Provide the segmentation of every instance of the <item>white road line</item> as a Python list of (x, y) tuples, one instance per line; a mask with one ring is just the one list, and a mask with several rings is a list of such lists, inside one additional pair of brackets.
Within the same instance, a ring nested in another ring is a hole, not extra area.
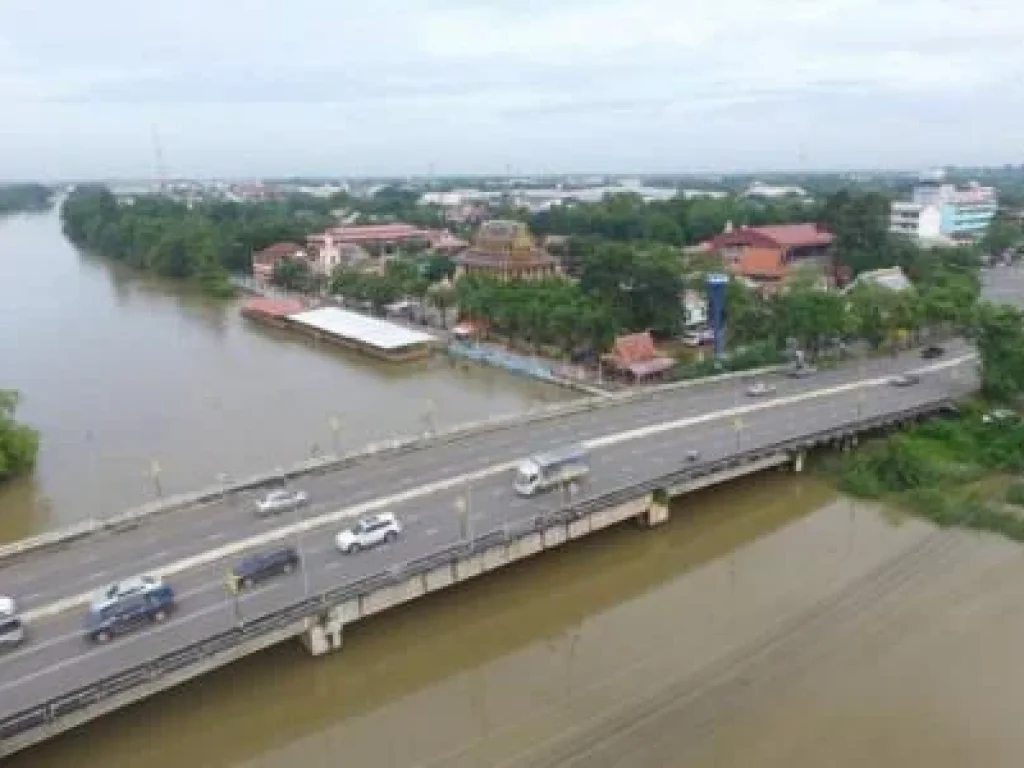
[[(514, 469), (519, 460), (511, 460), (472, 472), (445, 478), (387, 496), (380, 497), (269, 531), (171, 563), (155, 571), (155, 575), (167, 577), (235, 555), (257, 546), (276, 542), (319, 527), (402, 504), (444, 491), (456, 489)], [(838, 394), (888, 385), (892, 374), (875, 378), (855, 381), (831, 387), (776, 398), (770, 401), (754, 402), (731, 408), (633, 429), (583, 441), (588, 450), (604, 448), (684, 428), (789, 405), (803, 403)], [(23, 617), (28, 621), (57, 614), (88, 602), (90, 592), (65, 598), (25, 613)], [(948, 369), (976, 359), (976, 355), (970, 354), (914, 370), (920, 374)]]
[(438, 528), (428, 528), (425, 532), (427, 536), (433, 536), (440, 532)]

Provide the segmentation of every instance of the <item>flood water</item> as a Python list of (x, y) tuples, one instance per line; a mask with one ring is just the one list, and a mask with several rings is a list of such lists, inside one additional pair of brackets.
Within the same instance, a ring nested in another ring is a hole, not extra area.
[(0, 542), (95, 515), (109, 515), (150, 500), (157, 491), (150, 470), (156, 461), (163, 493), (168, 494), (213, 486), (221, 475), (238, 478), (296, 463), (317, 452), (354, 450), (376, 440), (420, 432), (432, 421), (439, 426), (524, 410), (534, 405), (572, 397), (571, 392), (478, 366), (452, 366), (445, 360), (395, 366), (307, 342), (251, 324), (238, 315), (238, 301), (218, 302), (78, 252), (61, 235), (57, 213), (0, 219), (0, 268), (4, 277), (0, 303), (0, 387), (20, 390), (24, 399), (18, 416), (42, 432), (42, 445), (35, 477), (0, 488)]
[(975, 535), (937, 533), (921, 522), (842, 498), (815, 480), (768, 472), (756, 478), (685, 498), (668, 526), (648, 532), (625, 526), (349, 628), (343, 652), (314, 660), (290, 642), (11, 759), (10, 768), (171, 768), (185, 764), (216, 768), (332, 768), (336, 766), (448, 768), (570, 766), (774, 766), (796, 768), (831, 766), (1018, 766), (1024, 750), (1024, 672), (1016, 661), (1024, 644), (1024, 561), (1015, 545)]

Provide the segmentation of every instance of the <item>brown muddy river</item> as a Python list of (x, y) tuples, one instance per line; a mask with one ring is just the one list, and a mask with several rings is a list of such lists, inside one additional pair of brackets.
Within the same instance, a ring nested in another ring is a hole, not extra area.
[(0, 300), (0, 388), (18, 389), (24, 398), (18, 416), (41, 431), (41, 449), (35, 476), (0, 487), (0, 543), (94, 516), (108, 516), (153, 499), (156, 490), (149, 469), (157, 462), (163, 493), (172, 494), (214, 486), (222, 475), (237, 479), (297, 463), (315, 453), (354, 450), (377, 440), (422, 432), (432, 422), (440, 427), (501, 414), (523, 412), (532, 406), (577, 396), (565, 390), (480, 366), (451, 365), (443, 358), (419, 364), (393, 366), (322, 346), (315, 347), (288, 334), (253, 325), (239, 316), (237, 302), (216, 302), (185, 290), (181, 284), (159, 281), (78, 252), (63, 238), (56, 213), (0, 218), (0, 268), (4, 277)]
[(749, 481), (685, 498), (670, 525), (655, 531), (621, 528), (353, 627), (340, 654), (313, 660), (292, 642), (9, 760), (10, 768), (167, 768), (191, 765), (213, 768), (325, 768), (338, 766), (446, 768), (572, 766), (785, 766), (789, 768), (1019, 766), (1024, 755), (1024, 672), (1017, 660), (1024, 643), (1024, 562), (1014, 544), (972, 534), (936, 533), (923, 523), (841, 498), (811, 478), (769, 472)]

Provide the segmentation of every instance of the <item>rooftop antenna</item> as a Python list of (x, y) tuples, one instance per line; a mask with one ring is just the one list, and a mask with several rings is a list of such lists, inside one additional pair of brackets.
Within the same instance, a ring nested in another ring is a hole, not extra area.
[(156, 124), (154, 123), (151, 128), (155, 160), (155, 168), (159, 185), (160, 192), (165, 192), (167, 183), (166, 171), (160, 139)]

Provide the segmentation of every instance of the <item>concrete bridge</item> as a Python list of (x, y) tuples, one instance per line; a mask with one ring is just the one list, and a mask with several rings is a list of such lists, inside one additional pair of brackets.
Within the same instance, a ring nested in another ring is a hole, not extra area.
[[(367, 453), (318, 462), (286, 473), (287, 481), (310, 492), (314, 504), (296, 514), (269, 520), (254, 517), (252, 502), (279, 475), (212, 490), (10, 546), (0, 551), (0, 586), (23, 603), (30, 636), (24, 646), (0, 656), (0, 755), (8, 754), (275, 643), (297, 636), (313, 655), (341, 649), (346, 624), (629, 519), (651, 527), (669, 519), (669, 498), (749, 473), (786, 465), (801, 471), (807, 451), (822, 445), (849, 445), (863, 433), (896, 426), (953, 408), (953, 400), (975, 388), (973, 356), (951, 350), (946, 361), (926, 367), (916, 356), (872, 361), (803, 379), (777, 378), (777, 393), (767, 398), (747, 398), (745, 378), (686, 386), (674, 385), (628, 396), (596, 399), (541, 413), (376, 447)], [(179, 594), (179, 609), (173, 619), (93, 648), (80, 637), (81, 614), (93, 588), (142, 571), (163, 575)], [(565, 443), (583, 441), (593, 452), (591, 476), (575, 499), (556, 493), (523, 500), (512, 492), (510, 471), (522, 456)], [(301, 550), (304, 564), (299, 572), (237, 596), (224, 589), (224, 574), (241, 554), (289, 541)], [(333, 534), (349, 519), (379, 509), (391, 510), (404, 522), (404, 535), (392, 544), (353, 556), (342, 556), (334, 549)], [(917, 369), (922, 378), (916, 386), (892, 387), (892, 374)], [(699, 461), (686, 461), (686, 451), (697, 449)]]

